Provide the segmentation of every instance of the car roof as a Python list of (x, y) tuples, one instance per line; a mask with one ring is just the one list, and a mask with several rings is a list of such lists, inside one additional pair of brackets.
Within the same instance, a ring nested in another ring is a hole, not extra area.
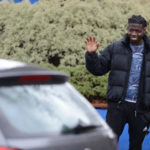
[(57, 71), (41, 67), (36, 65), (32, 65), (30, 64), (17, 61), (4, 59), (0, 59), (0, 86), (3, 85), (8, 85), (32, 84), (42, 84), (59, 83), (63, 83), (67, 81), (68, 81), (69, 77), (70, 76), (66, 73), (59, 71)]

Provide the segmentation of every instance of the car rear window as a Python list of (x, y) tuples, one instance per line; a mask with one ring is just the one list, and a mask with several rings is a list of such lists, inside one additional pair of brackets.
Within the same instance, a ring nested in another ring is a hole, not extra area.
[(32, 134), (33, 133), (49, 133), (56, 132), (61, 133), (65, 127), (69, 128), (73, 128), (80, 123), (84, 125), (99, 125), (103, 122), (95, 110), (91, 105), (71, 84), (67, 82), (63, 84), (41, 85), (26, 85), (22, 86), (0, 87), (0, 108), (3, 113), (13, 127), (23, 132)]

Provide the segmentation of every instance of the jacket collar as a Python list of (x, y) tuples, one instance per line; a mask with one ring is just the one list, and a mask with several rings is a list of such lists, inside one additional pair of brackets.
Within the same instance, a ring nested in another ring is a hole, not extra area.
[[(150, 52), (150, 39), (147, 37), (146, 33), (143, 37), (144, 43), (146, 50), (149, 50)], [(130, 42), (128, 34), (125, 34), (123, 38), (121, 40), (122, 43), (129, 47)]]

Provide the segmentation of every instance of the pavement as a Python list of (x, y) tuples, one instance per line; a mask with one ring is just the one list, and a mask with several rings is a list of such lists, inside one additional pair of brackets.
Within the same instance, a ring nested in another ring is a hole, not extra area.
[[(123, 132), (119, 140), (118, 147), (119, 145), (119, 150), (128, 150), (129, 144), (129, 140), (128, 129), (128, 125), (126, 124)], [(142, 150), (150, 150), (150, 134), (148, 134), (145, 139), (143, 143), (143, 145)], [(96, 110), (105, 121), (106, 119), (106, 114), (107, 110), (105, 109), (99, 109), (97, 108)]]

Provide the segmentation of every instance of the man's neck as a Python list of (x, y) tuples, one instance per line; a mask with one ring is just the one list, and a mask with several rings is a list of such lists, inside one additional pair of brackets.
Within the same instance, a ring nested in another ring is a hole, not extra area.
[(139, 46), (143, 44), (144, 44), (144, 40), (142, 39), (141, 41), (137, 43), (135, 42), (136, 43), (130, 42), (130, 43), (135, 46)]

